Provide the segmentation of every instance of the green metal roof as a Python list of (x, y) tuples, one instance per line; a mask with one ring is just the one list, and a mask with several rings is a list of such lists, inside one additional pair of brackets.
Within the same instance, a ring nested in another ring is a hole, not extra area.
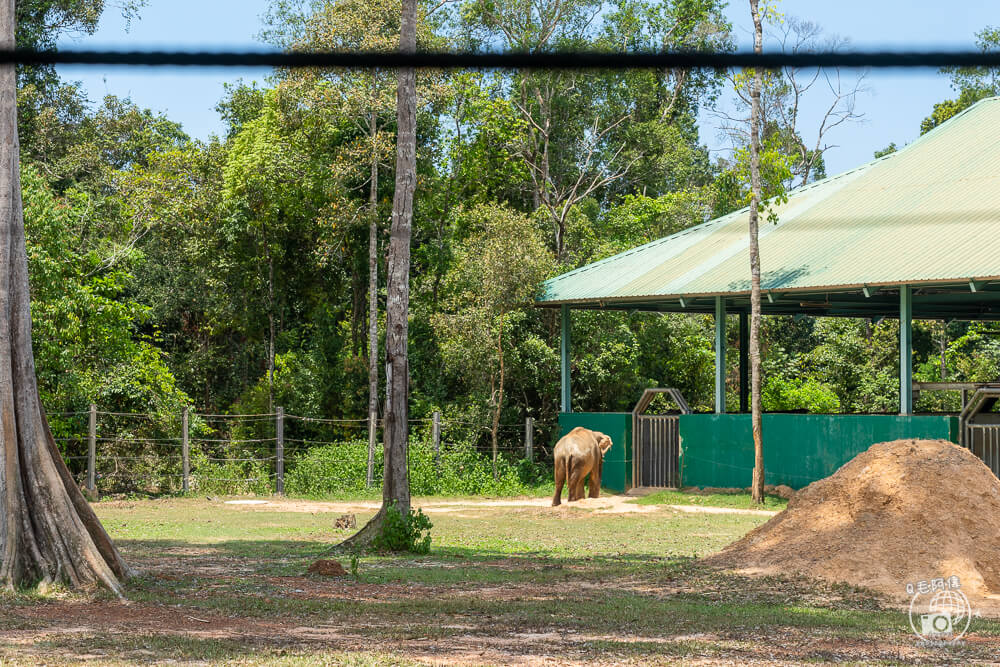
[[(924, 315), (1000, 318), (1000, 285), (988, 285), (988, 281), (1000, 281), (1000, 97), (983, 100), (897, 152), (841, 174), (789, 192), (787, 203), (777, 206), (778, 224), (761, 221), (759, 233), (763, 290), (772, 294), (767, 302), (772, 312), (814, 312), (818, 314), (891, 314), (899, 307), (891, 288), (906, 284), (918, 287), (917, 297), (949, 294), (936, 300), (953, 305), (929, 308)], [(538, 306), (570, 305), (577, 307), (642, 308), (656, 310), (711, 310), (707, 297), (723, 296), (738, 311), (749, 295), (748, 209), (744, 209), (548, 280)], [(854, 304), (838, 311), (834, 303)]]

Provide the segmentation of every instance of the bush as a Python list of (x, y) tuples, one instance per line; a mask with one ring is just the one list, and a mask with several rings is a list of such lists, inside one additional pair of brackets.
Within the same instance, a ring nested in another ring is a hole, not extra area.
[(191, 448), (191, 464), (190, 487), (193, 492), (224, 495), (269, 495), (273, 493), (272, 471), (271, 462), (257, 458), (258, 454), (249, 450), (229, 448), (218, 458), (237, 459), (225, 461), (212, 461), (206, 453), (198, 448)]
[[(534, 486), (548, 478), (549, 474), (545, 466), (523, 460), (514, 462), (502, 457), (498, 461), (498, 477), (494, 478), (491, 457), (479, 453), (473, 445), (466, 443), (442, 444), (438, 466), (433, 447), (429, 442), (413, 439), (409, 448), (409, 468), (410, 490), (415, 495), (485, 495), (506, 496), (526, 493)], [(286, 462), (285, 490), (291, 495), (319, 497), (363, 491), (366, 487), (367, 442), (356, 440), (336, 444), (314, 447), (304, 454)], [(375, 464), (375, 485), (379, 485), (382, 478), (383, 454), (380, 446), (376, 451)]]
[(794, 378), (772, 377), (766, 380), (762, 396), (763, 410), (773, 412), (796, 411), (802, 410), (817, 414), (839, 413), (841, 406), (838, 396), (829, 385), (820, 382), (813, 378)]
[(409, 552), (424, 554), (429, 553), (431, 541), (430, 531), (432, 524), (429, 519), (420, 509), (416, 510), (410, 509), (406, 516), (399, 510), (394, 502), (387, 508), (380, 534), (372, 541), (372, 547), (378, 551)]
[[(301, 496), (320, 497), (353, 492), (360, 492), (366, 490), (368, 445), (366, 440), (352, 440), (330, 445), (314, 446), (304, 454), (286, 461), (285, 489), (288, 494)], [(383, 454), (381, 447), (377, 447), (375, 453), (374, 478), (377, 485), (382, 478)]]

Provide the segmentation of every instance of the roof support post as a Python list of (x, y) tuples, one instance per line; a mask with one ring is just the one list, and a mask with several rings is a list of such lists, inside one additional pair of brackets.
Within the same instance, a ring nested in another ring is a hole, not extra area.
[(739, 315), (739, 361), (740, 383), (740, 412), (745, 413), (749, 412), (749, 396), (750, 392), (749, 373), (749, 314), (742, 311)]
[(910, 415), (913, 411), (912, 360), (912, 289), (907, 285), (902, 285), (900, 291), (900, 415)]
[(561, 305), (561, 411), (565, 413), (572, 413), (571, 398), (570, 345), (571, 345), (570, 330), (570, 310), (568, 305)]
[(726, 411), (726, 315), (725, 302), (722, 296), (716, 296), (715, 301), (715, 412), (723, 415)]

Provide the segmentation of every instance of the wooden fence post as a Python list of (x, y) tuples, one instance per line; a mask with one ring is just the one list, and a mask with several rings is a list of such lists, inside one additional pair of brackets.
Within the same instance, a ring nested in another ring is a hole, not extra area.
[(182, 453), (182, 490), (185, 494), (189, 492), (190, 458), (189, 451), (189, 408), (185, 406), (182, 413), (181, 439)]
[(525, 426), (525, 458), (529, 461), (533, 461), (533, 417), (526, 417)]
[(435, 411), (432, 416), (432, 441), (435, 454), (435, 463), (437, 468), (440, 469), (440, 438), (441, 434), (440, 419), (440, 411)]
[(276, 475), (275, 484), (275, 493), (279, 495), (284, 495), (284, 452), (283, 448), (284, 442), (284, 411), (283, 407), (276, 407), (276, 456), (275, 471)]
[(87, 467), (87, 489), (91, 494), (96, 496), (96, 432), (97, 410), (95, 404), (91, 404), (89, 410), (88, 452)]

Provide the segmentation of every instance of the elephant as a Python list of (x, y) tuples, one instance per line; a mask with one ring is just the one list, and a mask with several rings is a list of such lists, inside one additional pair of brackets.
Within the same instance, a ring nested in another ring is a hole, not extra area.
[(603, 433), (580, 427), (575, 427), (558, 441), (554, 449), (555, 471), (555, 492), (552, 505), (557, 506), (561, 504), (561, 495), (564, 482), (568, 481), (568, 503), (584, 498), (584, 479), (589, 473), (589, 497), (594, 498), (599, 497), (604, 454), (612, 447), (612, 439)]

